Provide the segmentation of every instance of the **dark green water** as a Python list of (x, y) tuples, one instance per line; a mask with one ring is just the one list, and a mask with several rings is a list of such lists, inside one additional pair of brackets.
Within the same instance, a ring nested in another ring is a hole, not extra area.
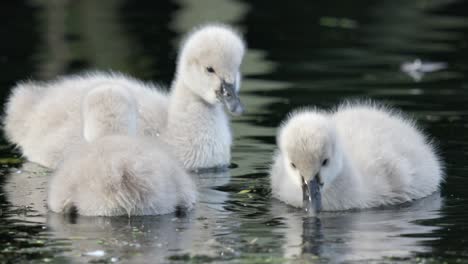
[[(468, 263), (468, 161), (468, 2), (447, 0), (323, 1), (255, 1), (179, 0), (170, 2), (117, 0), (51, 1), (40, 0), (18, 1), (0, 3), (0, 97), (3, 103), (11, 88), (17, 81), (30, 78), (46, 80), (59, 75), (92, 69), (117, 70), (140, 78), (169, 84), (173, 74), (178, 42), (182, 34), (194, 26), (207, 21), (218, 21), (232, 24), (244, 32), (249, 48), (243, 67), (244, 77), (241, 96), (247, 108), (246, 115), (233, 119), (235, 142), (233, 150), (233, 169), (222, 175), (197, 175), (201, 199), (196, 209), (186, 215), (126, 218), (69, 218), (48, 212), (44, 206), (48, 172), (31, 164), (18, 162), (18, 153), (3, 140), (0, 150), (0, 262), (111, 262), (136, 263), (193, 262), (272, 263), (293, 262), (308, 263), (367, 262)], [(446, 165), (447, 178), (441, 192), (413, 203), (391, 208), (323, 214), (319, 221), (307, 219), (303, 213), (271, 199), (267, 175), (275, 140), (275, 129), (290, 109), (304, 105), (331, 107), (346, 98), (372, 98), (390, 103), (416, 117), (438, 145)], [(447, 63), (444, 69), (427, 73), (418, 81), (400, 70), (400, 64), (416, 60)], [(89, 256), (97, 250), (103, 256)]]

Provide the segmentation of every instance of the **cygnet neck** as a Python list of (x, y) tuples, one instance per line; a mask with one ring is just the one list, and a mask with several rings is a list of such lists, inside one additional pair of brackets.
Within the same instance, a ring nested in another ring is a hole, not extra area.
[(180, 80), (174, 80), (169, 104), (167, 128), (161, 136), (178, 152), (177, 154), (184, 162), (184, 166), (189, 169), (193, 169), (208, 168), (228, 165), (230, 158), (231, 135), (228, 116), (225, 113), (222, 105), (218, 103), (213, 105), (205, 101), (184, 83)]
[[(184, 119), (192, 119), (192, 120), (196, 117), (208, 117), (216, 113), (223, 116), (227, 117), (221, 104), (219, 103), (213, 105), (207, 102), (193, 91), (183, 80), (176, 79), (172, 86), (168, 114), (168, 126), (173, 125), (176, 121), (177, 125), (181, 125), (179, 122)], [(198, 119), (199, 122), (204, 120)], [(198, 112), (193, 112), (195, 110)]]

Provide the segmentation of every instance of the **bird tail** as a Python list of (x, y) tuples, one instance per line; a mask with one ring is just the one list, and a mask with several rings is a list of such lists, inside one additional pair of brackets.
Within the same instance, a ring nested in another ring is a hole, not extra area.
[(25, 83), (20, 83), (14, 87), (11, 95), (10, 95), (6, 104), (4, 115), (2, 119), (3, 127), (6, 138), (11, 142), (17, 144), (25, 137), (29, 130), (28, 122), (30, 114), (37, 103), (42, 94), (42, 91), (40, 86), (33, 82), (27, 82)]

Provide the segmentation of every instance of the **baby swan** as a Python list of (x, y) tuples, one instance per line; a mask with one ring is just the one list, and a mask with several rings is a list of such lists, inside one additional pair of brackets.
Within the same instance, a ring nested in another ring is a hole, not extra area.
[[(180, 159), (186, 169), (192, 170), (201, 168), (222, 167), (229, 165), (232, 140), (229, 119), (223, 107), (229, 112), (236, 115), (244, 111), (239, 98), (240, 78), (240, 67), (244, 53), (245, 47), (241, 37), (229, 27), (221, 25), (207, 25), (195, 30), (187, 36), (181, 48), (177, 63), (177, 68), (170, 94), (165, 93), (160, 87), (145, 83), (121, 74), (97, 72), (78, 76), (67, 76), (51, 82), (27, 82), (18, 84), (13, 90), (5, 109), (4, 130), (9, 141), (20, 147), (24, 156), (30, 160), (50, 168), (55, 168), (63, 157), (64, 153), (68, 147), (82, 140), (82, 131), (81, 102), (83, 97), (95, 89), (107, 87), (108, 93), (101, 93), (103, 97), (94, 99), (98, 102), (107, 102), (108, 95), (113, 93), (115, 89), (128, 89), (128, 96), (116, 98), (115, 105), (124, 105), (133, 100), (136, 102), (138, 110), (134, 117), (138, 122), (137, 135), (158, 137), (171, 146), (175, 155)], [(121, 131), (119, 117), (126, 116), (120, 108), (109, 105), (101, 116), (103, 122), (116, 131)]]
[(185, 168), (192, 169), (225, 167), (230, 164), (232, 138), (228, 117), (223, 109), (223, 105), (232, 115), (241, 115), (244, 110), (238, 95), (241, 81), (240, 68), (245, 49), (242, 39), (231, 29), (222, 25), (209, 25), (197, 29), (189, 35), (183, 43), (177, 63), (176, 76), (173, 82), (169, 103), (167, 127), (161, 132), (161, 137), (173, 147), (176, 154), (183, 161)]
[(311, 109), (294, 112), (284, 123), (279, 130), (277, 138), (278, 150), (274, 156), (274, 163), (271, 170), (271, 184), (273, 196), (295, 207), (303, 207), (313, 215), (317, 214), (321, 209), (328, 211), (367, 208), (401, 203), (424, 197), (438, 190), (439, 185), (443, 179), (442, 168), (439, 159), (429, 141), (416, 127), (414, 122), (388, 109), (370, 104), (348, 104), (341, 105), (335, 112), (325, 112)]
[[(128, 128), (124, 134), (107, 133), (110, 129), (105, 122), (99, 122), (103, 119), (102, 111), (92, 111), (94, 107), (104, 108), (102, 104), (96, 105), (94, 100), (106, 90), (97, 90), (85, 97), (83, 107), (84, 134), (87, 141), (68, 150), (63, 161), (54, 173), (49, 183), (48, 196), (48, 206), (51, 211), (62, 213), (68, 213), (75, 210), (78, 214), (92, 216), (145, 215), (156, 215), (174, 212), (179, 206), (190, 210), (196, 201), (196, 188), (191, 178), (185, 171), (182, 165), (165, 144), (154, 138), (135, 136), (134, 130), (135, 124), (127, 121)], [(131, 109), (134, 105), (120, 105), (121, 109), (125, 109), (130, 113), (137, 110)], [(122, 127), (127, 119), (120, 119)], [(112, 96), (116, 96), (120, 91), (116, 91)], [(120, 96), (127, 96), (124, 92)], [(109, 98), (110, 102), (116, 98)]]

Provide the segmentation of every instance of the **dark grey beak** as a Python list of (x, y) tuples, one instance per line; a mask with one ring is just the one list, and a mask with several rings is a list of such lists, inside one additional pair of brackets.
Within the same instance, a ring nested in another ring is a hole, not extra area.
[(302, 177), (303, 184), (302, 182), (303, 200), (303, 206), (306, 212), (311, 216), (317, 216), (322, 209), (321, 190), (321, 185), (320, 178), (317, 174), (312, 180), (308, 182)]
[(244, 107), (241, 102), (238, 94), (235, 87), (235, 84), (223, 81), (221, 85), (220, 93), (218, 95), (224, 104), (227, 110), (233, 115), (242, 115), (244, 111)]

